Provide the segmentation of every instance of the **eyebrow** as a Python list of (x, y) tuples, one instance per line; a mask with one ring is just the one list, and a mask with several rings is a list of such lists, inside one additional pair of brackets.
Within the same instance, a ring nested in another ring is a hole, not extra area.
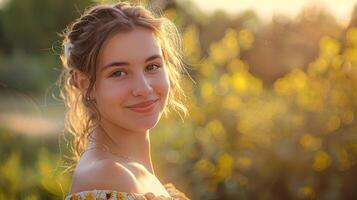
[[(111, 62), (106, 65), (102, 68), (103, 70), (109, 67), (116, 66), (126, 66), (131, 65), (127, 62), (116, 61), (112, 62)], [(145, 58), (145, 63), (158, 58), (162, 59), (162, 56), (158, 54), (153, 55), (151, 56), (146, 59)]]

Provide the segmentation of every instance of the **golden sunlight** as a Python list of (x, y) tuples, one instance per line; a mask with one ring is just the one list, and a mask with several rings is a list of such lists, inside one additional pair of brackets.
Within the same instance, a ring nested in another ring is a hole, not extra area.
[(245, 10), (253, 10), (264, 20), (270, 20), (272, 16), (277, 15), (283, 15), (289, 17), (295, 17), (301, 10), (307, 6), (316, 5), (325, 9), (333, 14), (339, 22), (343, 24), (347, 24), (350, 16), (355, 5), (357, 1), (353, 0), (344, 0), (340, 1), (332, 0), (292, 0), (288, 1), (282, 0), (258, 0), (254, 1), (248, 0), (226, 0), (222, 1), (212, 0), (192, 0), (198, 7), (204, 11), (210, 12), (216, 10), (223, 10), (229, 13), (237, 13), (241, 12)]

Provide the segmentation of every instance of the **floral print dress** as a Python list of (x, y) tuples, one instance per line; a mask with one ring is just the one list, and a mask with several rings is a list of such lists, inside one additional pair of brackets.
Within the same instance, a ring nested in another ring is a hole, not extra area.
[(131, 193), (121, 192), (110, 190), (91, 190), (89, 191), (84, 191), (71, 194), (66, 197), (65, 200), (145, 200), (146, 198), (141, 194)]
[[(131, 193), (122, 192), (111, 190), (98, 190), (94, 189), (94, 190), (83, 191), (74, 193), (67, 196), (66, 196), (65, 200), (146, 200), (145, 196), (143, 194)], [(185, 194), (176, 189), (174, 185), (170, 183), (164, 185), (166, 190), (167, 190), (171, 197), (162, 197), (157, 199), (168, 200), (189, 200), (189, 198), (187, 198)]]

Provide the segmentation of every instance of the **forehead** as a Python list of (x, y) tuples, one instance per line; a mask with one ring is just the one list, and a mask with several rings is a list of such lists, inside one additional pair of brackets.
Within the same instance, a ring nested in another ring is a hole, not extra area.
[(133, 31), (116, 33), (105, 42), (99, 54), (98, 61), (99, 68), (107, 63), (115, 61), (123, 61), (131, 63), (137, 63), (145, 61), (149, 57), (156, 54), (162, 55), (160, 44), (157, 38), (154, 33), (150, 30), (145, 28), (137, 27), (132, 30)]

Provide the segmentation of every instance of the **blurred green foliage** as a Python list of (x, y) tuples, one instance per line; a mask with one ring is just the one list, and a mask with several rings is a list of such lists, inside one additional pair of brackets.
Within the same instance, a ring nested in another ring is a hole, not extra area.
[[(158, 127), (152, 130), (153, 156), (157, 173), (163, 182), (173, 182), (193, 199), (357, 199), (355, 185), (357, 178), (357, 126), (356, 122), (357, 104), (357, 11), (352, 14), (350, 23), (346, 28), (339, 25), (329, 13), (315, 7), (305, 9), (296, 19), (274, 18), (270, 24), (263, 24), (251, 10), (231, 17), (221, 11), (208, 15), (200, 12), (189, 1), (168, 1), (161, 5), (164, 15), (174, 21), (182, 31), (185, 57), (196, 85), (188, 79), (184, 80), (189, 99), (187, 103), (191, 115), (181, 124), (179, 117), (171, 116), (162, 120)], [(0, 83), (7, 89), (42, 95), (55, 80), (60, 67), (57, 55), (60, 51), (60, 39), (57, 34), (88, 5), (91, 1), (11, 0), (0, 12)], [(0, 114), (0, 199), (62, 199), (68, 190), (71, 174), (64, 172), (64, 157), (69, 151), (57, 136), (49, 135), (30, 136), (17, 133), (2, 123), (7, 113)]]
[[(347, 39), (345, 45), (333, 37), (322, 37), (320, 42), (318, 55), (305, 69), (295, 69), (278, 79), (269, 87), (249, 72), (249, 65), (237, 56), (237, 52), (249, 46), (254, 36), (245, 30), (227, 30), (224, 37), (210, 45), (210, 55), (194, 67), (199, 74), (196, 80), (198, 84), (192, 86), (193, 94), (190, 98), (191, 117), (185, 122), (184, 128), (168, 129), (163, 134), (170, 133), (170, 146), (174, 147), (171, 153), (160, 151), (168, 157), (175, 153), (178, 157), (172, 164), (163, 168), (188, 174), (182, 181), (185, 185), (189, 176), (194, 199), (353, 199), (357, 197), (353, 187), (356, 178), (357, 144), (357, 127), (355, 122), (357, 99), (357, 69), (356, 54), (350, 53), (357, 50), (352, 38), (357, 37), (355, 28), (349, 28), (346, 34)], [(195, 56), (201, 53), (188, 52)], [(239, 35), (249, 35), (249, 37), (239, 37)], [(175, 126), (173, 120), (169, 127)], [(187, 42), (188, 46), (195, 43)], [(244, 48), (239, 47), (243, 42)]]
[(0, 155), (0, 199), (63, 199), (71, 180), (70, 175), (64, 172), (65, 167), (58, 151), (58, 143), (57, 138), (50, 135), (44, 136), (31, 136), (18, 134), (6, 129), (0, 129), (1, 148)]
[(65, 0), (61, 1), (51, 0), (38, 0), (34, 1), (28, 0), (23, 1), (21, 0), (10, 0), (1, 10), (1, 16), (2, 34), (1, 43), (7, 48), (2, 48), (3, 52), (11, 54), (20, 51), (26, 54), (35, 55), (48, 54), (48, 50), (51, 49), (54, 44), (59, 38), (57, 34), (61, 33), (74, 18), (79, 17), (79, 12), (89, 5), (90, 5), (90, 1), (80, 0)]
[(18, 90), (24, 92), (41, 94), (50, 85), (54, 83), (54, 78), (59, 75), (60, 64), (58, 56), (61, 51), (61, 41), (60, 34), (73, 19), (79, 17), (81, 11), (86, 7), (91, 4), (91, 1), (85, 0), (65, 0), (61, 1), (53, 0), (9, 0), (0, 10), (0, 86), (14, 90)]

